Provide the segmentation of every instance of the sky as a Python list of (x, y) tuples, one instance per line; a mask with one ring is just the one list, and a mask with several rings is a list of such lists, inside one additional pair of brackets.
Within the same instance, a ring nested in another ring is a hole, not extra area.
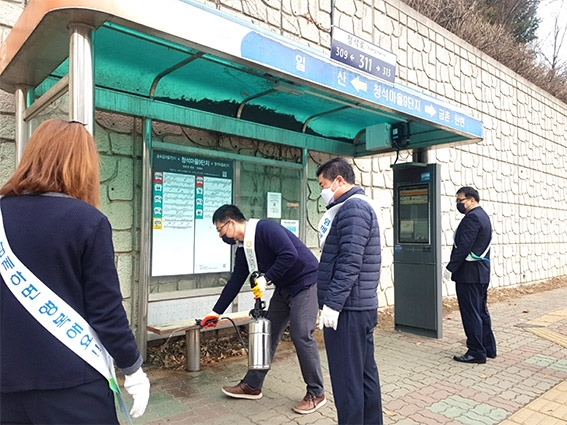
[[(559, 20), (558, 20), (560, 31), (560, 33), (564, 33), (567, 27), (567, 0), (541, 0), (538, 10), (538, 15), (541, 20), (537, 33), (537, 37), (546, 56), (551, 57), (553, 50), (552, 46), (553, 38), (553, 33), (556, 21), (554, 17), (558, 16)], [(567, 35), (565, 35), (559, 54), (559, 61), (563, 64), (567, 64)]]

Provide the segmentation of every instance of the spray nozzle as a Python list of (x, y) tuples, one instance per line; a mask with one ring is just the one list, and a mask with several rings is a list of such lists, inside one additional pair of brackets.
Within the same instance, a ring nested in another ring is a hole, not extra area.
[(267, 311), (265, 309), (265, 302), (263, 301), (259, 298), (258, 297), (255, 301), (254, 309), (250, 310), (249, 314), (252, 318), (257, 319), (268, 316), (267, 315)]

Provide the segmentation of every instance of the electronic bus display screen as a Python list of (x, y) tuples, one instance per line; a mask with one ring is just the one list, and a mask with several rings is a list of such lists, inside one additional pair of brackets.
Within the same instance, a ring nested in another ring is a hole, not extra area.
[(429, 206), (430, 196), (429, 184), (415, 184), (417, 185), (401, 186), (398, 187), (398, 197), (399, 201), (398, 216), (399, 221), (398, 232), (398, 242), (412, 244), (430, 244), (430, 210)]

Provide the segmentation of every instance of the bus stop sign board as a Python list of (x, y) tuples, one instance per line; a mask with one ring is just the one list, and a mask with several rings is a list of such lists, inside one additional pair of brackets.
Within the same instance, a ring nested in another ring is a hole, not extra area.
[(400, 112), (413, 117), (451, 129), (462, 134), (466, 134), (474, 138), (483, 138), (482, 122), (473, 118), (469, 113), (459, 108), (410, 88), (381, 81), (374, 77), (354, 69), (346, 67), (320, 55), (267, 36), (256, 31), (250, 31), (243, 35), (241, 42), (241, 57), (274, 69), (282, 73), (300, 78), (330, 89), (347, 94), (372, 104), (380, 106), (389, 111)]

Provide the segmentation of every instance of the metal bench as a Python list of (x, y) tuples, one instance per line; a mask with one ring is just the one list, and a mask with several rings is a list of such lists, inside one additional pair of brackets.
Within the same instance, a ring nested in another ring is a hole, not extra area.
[(236, 326), (248, 325), (251, 318), (248, 311), (241, 312), (231, 313), (222, 315), (218, 322), (216, 327), (204, 328), (196, 324), (196, 319), (188, 320), (170, 324), (160, 325), (148, 325), (147, 330), (156, 334), (169, 336), (178, 332), (185, 332), (186, 346), (186, 358), (187, 360), (186, 367), (188, 371), (200, 371), (200, 333), (206, 331), (223, 329), (233, 327), (233, 323), (224, 317), (230, 318)]

